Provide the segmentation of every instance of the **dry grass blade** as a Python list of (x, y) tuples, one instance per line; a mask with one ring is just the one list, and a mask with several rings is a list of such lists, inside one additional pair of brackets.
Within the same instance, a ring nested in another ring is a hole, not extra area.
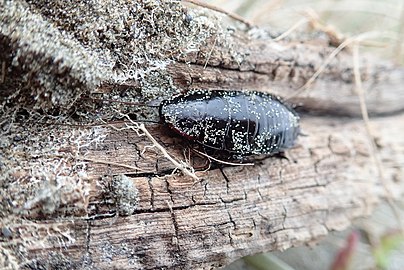
[(196, 175), (191, 167), (187, 165), (183, 162), (179, 162), (172, 158), (164, 147), (156, 141), (156, 140), (149, 132), (146, 128), (143, 123), (141, 124), (138, 123), (131, 120), (129, 116), (121, 113), (121, 116), (126, 118), (132, 125), (128, 125), (127, 123), (125, 128), (117, 128), (113, 126), (110, 126), (116, 130), (132, 129), (133, 130), (140, 136), (144, 135), (152, 142), (152, 146), (148, 147), (156, 147), (163, 155), (165, 157), (177, 168), (183, 172), (184, 174), (189, 176), (196, 180), (200, 180), (199, 179)]
[(76, 158), (84, 161), (88, 161), (90, 162), (102, 164), (109, 165), (126, 168), (129, 169), (136, 171), (139, 171), (143, 173), (151, 173), (153, 172), (146, 171), (138, 167), (114, 162), (100, 160), (98, 159), (94, 159), (81, 156), (76, 157)]
[(306, 82), (306, 83), (289, 96), (284, 99), (288, 100), (295, 97), (300, 95), (310, 88), (310, 87), (324, 70), (325, 70), (328, 64), (345, 48), (353, 43), (363, 44), (364, 40), (375, 37), (384, 37), (388, 38), (393, 39), (395, 38), (394, 33), (387, 31), (384, 32), (374, 31), (364, 33), (348, 38), (343, 42), (334, 50), (332, 51), (317, 70)]
[(235, 13), (229, 12), (223, 9), (213, 5), (196, 0), (183, 0), (181, 1), (191, 3), (198, 6), (199, 6), (222, 13), (235, 20), (239, 21), (243, 23), (249, 27), (251, 27), (253, 24), (247, 20), (236, 14)]
[(402, 48), (404, 39), (404, 4), (402, 4), (400, 18), (400, 22), (398, 31), (398, 35), (394, 51), (394, 53), (396, 61), (400, 61), (401, 56), (402, 52)]
[(254, 166), (254, 163), (236, 163), (223, 161), (215, 158), (199, 151), (195, 149), (192, 150), (199, 154), (209, 159), (209, 160), (213, 160), (219, 163), (227, 165), (236, 166)]
[(353, 48), (353, 63), (354, 67), (355, 89), (359, 97), (360, 107), (362, 115), (365, 125), (367, 131), (368, 139), (370, 146), (371, 154), (377, 167), (378, 172), (380, 181), (384, 189), (386, 194), (386, 198), (400, 227), (401, 232), (404, 232), (404, 228), (401, 220), (399, 212), (391, 196), (392, 193), (386, 180), (384, 176), (385, 175), (381, 159), (377, 150), (376, 144), (373, 137), (369, 119), (368, 113), (363, 90), (359, 67), (359, 46), (358, 42), (355, 42)]
[(170, 160), (173, 164), (185, 174), (191, 177), (196, 180), (200, 180), (199, 179), (195, 174), (195, 173), (189, 170), (182, 162), (180, 163), (170, 156), (164, 147), (159, 144), (155, 139), (148, 131), (145, 127), (144, 124), (140, 124), (139, 126), (138, 124), (138, 129), (142, 131), (150, 140), (156, 148), (160, 150), (166, 158)]
[(297, 22), (291, 27), (283, 33), (274, 39), (274, 41), (279, 41), (285, 38), (289, 35), (294, 31), (304, 24), (308, 22), (308, 20), (304, 18), (305, 19), (302, 19)]
[(307, 90), (308, 90), (318, 77), (325, 69), (330, 62), (334, 59), (337, 54), (341, 52), (341, 51), (355, 40), (355, 38), (348, 38), (335, 49), (330, 54), (325, 60), (318, 70), (309, 78), (306, 83), (292, 94), (285, 98), (288, 100), (295, 97), (300, 95)]

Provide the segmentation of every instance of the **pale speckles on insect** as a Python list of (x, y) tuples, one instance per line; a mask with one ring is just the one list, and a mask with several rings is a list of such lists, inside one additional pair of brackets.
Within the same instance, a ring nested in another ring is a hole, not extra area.
[(209, 149), (224, 151), (234, 156), (242, 156), (258, 154), (274, 154), (293, 146), (300, 130), (299, 125), (299, 117), (294, 111), (272, 95), (253, 91), (227, 91), (218, 90), (214, 91), (193, 91), (162, 102), (160, 106), (160, 116), (163, 122), (180, 135), (198, 143)]

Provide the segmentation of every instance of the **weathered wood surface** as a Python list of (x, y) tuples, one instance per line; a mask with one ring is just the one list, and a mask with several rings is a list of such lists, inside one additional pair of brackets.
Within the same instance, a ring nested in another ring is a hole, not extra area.
[[(143, 269), (207, 269), (219, 267), (245, 255), (315, 242), (330, 231), (345, 229), (354, 218), (368, 215), (385, 194), (369, 149), (368, 135), (359, 116), (358, 98), (353, 90), (352, 55), (344, 50), (324, 71), (306, 94), (296, 97), (294, 101), (313, 114), (302, 114), (302, 129), (307, 136), (300, 137), (295, 148), (287, 152), (288, 159), (268, 158), (257, 161), (256, 166), (213, 166), (210, 170), (197, 170), (198, 181), (174, 171), (175, 167), (144, 137), (129, 129), (116, 130), (125, 126), (69, 126), (64, 124), (69, 118), (62, 114), (51, 118), (55, 124), (42, 112), (30, 113), (33, 121), (23, 115), (11, 122), (4, 122), (2, 139), (2, 205), (1, 264), (6, 267), (28, 264), (32, 267), (58, 268), (63, 267), (105, 269), (116, 268)], [(93, 107), (80, 99), (67, 105), (62, 98), (84, 95), (90, 92), (135, 92), (146, 98), (157, 87), (157, 96), (168, 97), (178, 89), (252, 89), (275, 92), (286, 97), (301, 87), (320, 66), (333, 49), (321, 43), (310, 44), (291, 41), (274, 42), (268, 37), (257, 37), (240, 29), (227, 34), (215, 20), (213, 28), (208, 28), (213, 34), (199, 41), (197, 49), (183, 54), (181, 46), (169, 52), (175, 54), (164, 71), (144, 73), (141, 80), (112, 80), (114, 72), (110, 71), (104, 80), (92, 69), (110, 58), (100, 56), (81, 64), (85, 68), (72, 68), (56, 74), (57, 67), (73, 63), (47, 61), (56, 58), (52, 52), (27, 45), (25, 36), (6, 31), (14, 22), (11, 9), (23, 8), (26, 19), (41, 14), (37, 20), (50, 29), (37, 29), (31, 38), (39, 42), (46, 40), (38, 33), (54, 31), (69, 49), (64, 30), (82, 53), (97, 51), (91, 31), (78, 32), (79, 26), (88, 22), (61, 4), (25, 1), (21, 8), (11, 0), (1, 11), (6, 19), (2, 20), (1, 45), (6, 48), (0, 56), (8, 68), (1, 90), (8, 94), (18, 88), (18, 97), (8, 98), (7, 109), (19, 104), (24, 107), (37, 106), (43, 109), (75, 107), (76, 119), (87, 121), (92, 118), (78, 117), (86, 114), (116, 116), (120, 114)], [(398, 198), (403, 192), (404, 138), (401, 133), (404, 127), (404, 70), (365, 57), (361, 61), (361, 72), (370, 112), (375, 117), (372, 121), (376, 142), (382, 158), (385, 177), (392, 196)], [(148, 129), (176, 159), (187, 159), (187, 146), (179, 138), (171, 138), (163, 127), (149, 124)], [(6, 52), (18, 52), (20, 63), (30, 60), (42, 67), (31, 71), (30, 64), (13, 66), (10, 61), (17, 56)], [(113, 12), (105, 14), (102, 7), (90, 7), (104, 15), (98, 24), (107, 25), (106, 19), (116, 19)], [(182, 17), (186, 12), (176, 3), (169, 7), (181, 16), (167, 15), (171, 21)], [(119, 45), (119, 38), (105, 35), (102, 42), (109, 54), (113, 49), (105, 45), (114, 40)], [(152, 1), (152, 8), (157, 14), (168, 5)], [(125, 9), (133, 3), (122, 1), (115, 12), (125, 14)], [(58, 92), (36, 82), (55, 77), (51, 84)], [(148, 10), (149, 4), (138, 2), (138, 9)], [(38, 92), (38, 103), (26, 102)], [(203, 165), (203, 159), (196, 157), (196, 165)], [(68, 48), (62, 59), (70, 59)], [(142, 112), (147, 115), (154, 113), (146, 108)], [(26, 58), (33, 54), (44, 58)], [(137, 17), (136, 23), (147, 23)], [(127, 28), (133, 22), (124, 20)], [(128, 109), (117, 105), (120, 112)], [(46, 99), (48, 91), (54, 99)], [(117, 59), (121, 61), (127, 59), (121, 55)], [(130, 49), (121, 44), (120, 50)], [(25, 28), (36, 26), (25, 23)], [(167, 87), (167, 78), (173, 81)], [(71, 77), (76, 88), (71, 87)], [(29, 72), (28, 80), (23, 74)], [(83, 78), (94, 80), (88, 83)]]

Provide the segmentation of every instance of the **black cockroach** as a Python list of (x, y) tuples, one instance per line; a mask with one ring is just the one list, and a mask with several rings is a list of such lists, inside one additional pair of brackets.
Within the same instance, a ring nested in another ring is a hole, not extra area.
[[(186, 93), (161, 102), (158, 106), (159, 110), (160, 123), (168, 127), (176, 133), (189, 140), (200, 144), (210, 153), (219, 153), (231, 159), (240, 159), (246, 156), (263, 154), (272, 155), (279, 153), (293, 146), (300, 132), (299, 117), (295, 111), (272, 94), (253, 91), (233, 91), (217, 90), (203, 91), (199, 90)], [(148, 122), (156, 122), (148, 120), (138, 120)], [(127, 102), (121, 102), (127, 104), (134, 104)]]
[(196, 142), (208, 150), (224, 152), (235, 158), (240, 158), (244, 156), (263, 154), (271, 155), (279, 153), (293, 146), (300, 131), (299, 124), (299, 116), (290, 108), (273, 95), (254, 91), (231, 91), (216, 90), (212, 91), (193, 91), (161, 102), (159, 109), (160, 121), (175, 132), (191, 141)]

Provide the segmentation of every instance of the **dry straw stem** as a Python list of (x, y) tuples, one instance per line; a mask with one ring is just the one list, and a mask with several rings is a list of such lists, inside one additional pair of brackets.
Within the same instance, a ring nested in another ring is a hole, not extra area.
[(401, 11), (399, 25), (398, 34), (396, 43), (394, 51), (395, 58), (399, 63), (402, 53), (402, 49), (404, 38), (404, 3), (402, 3), (401, 7)]
[(296, 30), (301, 26), (308, 22), (309, 21), (305, 18), (303, 18), (290, 27), (290, 28), (274, 39), (274, 41), (279, 41), (285, 38), (290, 35), (290, 34)]
[[(215, 168), (197, 175), (204, 179), (198, 186), (186, 181), (187, 173), (195, 175), (192, 169), (182, 162), (178, 152), (168, 152), (175, 162), (168, 158), (156, 160), (156, 155), (148, 152), (143, 156), (138, 152), (154, 146), (157, 155), (179, 147), (171, 143), (168, 149), (163, 143), (159, 149), (155, 144), (157, 137), (150, 128), (140, 129), (139, 123), (128, 123), (141, 137), (129, 133), (125, 136), (108, 128), (103, 135), (108, 135), (99, 147), (81, 146), (95, 138), (89, 134), (66, 163), (78, 167), (71, 161), (75, 158), (101, 163), (94, 167), (81, 166), (77, 174), (88, 173), (90, 205), (85, 209), (79, 208), (79, 214), (92, 215), (83, 220), (65, 221), (67, 236), (74, 235), (76, 242), (65, 246), (51, 236), (43, 246), (25, 245), (26, 254), (21, 255), (36, 259), (37, 266), (45, 268), (54, 253), (66, 256), (57, 266), (67, 261), (88, 268), (107, 268), (111, 265), (136, 269), (145, 268), (217, 268), (246, 254), (271, 250), (282, 249), (315, 241), (332, 230), (343, 230), (355, 218), (368, 214), (384, 193), (373, 172), (375, 167), (369, 160), (366, 135), (361, 120), (353, 117), (349, 121), (336, 117), (329, 117), (324, 114), (318, 117), (307, 115), (302, 123), (309, 136), (299, 138), (299, 147), (290, 150), (290, 154), (296, 157), (298, 164), (274, 158), (262, 160), (256, 166)], [(124, 30), (109, 31), (116, 28), (104, 24), (113, 21), (107, 13), (93, 21), (93, 12), (84, 16), (81, 8), (74, 15), (64, 6), (42, 8), (40, 17), (58, 23), (71, 33), (86, 37), (77, 27), (73, 29), (59, 15), (58, 11), (69, 17), (70, 22), (77, 22), (78, 16), (87, 22), (97, 21), (108, 34), (96, 40), (92, 47), (95, 51), (105, 52), (107, 44), (113, 44), (109, 49), (110, 55), (118, 55), (117, 61), (125, 66), (140, 62), (130, 56), (143, 56), (143, 52), (157, 52), (141, 58), (159, 61), (168, 55), (179, 55), (164, 72), (177, 79), (174, 85), (161, 80), (162, 71), (151, 77), (149, 65), (140, 67), (146, 83), (140, 84), (129, 100), (147, 97), (151, 99), (157, 97), (149, 93), (150, 88), (157, 95), (171, 96), (178, 89), (189, 87), (201, 88), (226, 87), (237, 89), (246, 88), (251, 89), (274, 82), (279, 88), (288, 90), (297, 89), (310, 77), (325, 58), (321, 52), (333, 50), (321, 43), (318, 47), (304, 44), (272, 55), (271, 38), (265, 36), (265, 40), (243, 39), (250, 34), (243, 30), (233, 35), (214, 24), (206, 11), (200, 12), (201, 16), (178, 7), (171, 19), (173, 24), (167, 24), (169, 9), (162, 5), (166, 1), (156, 1), (155, 8), (138, 7), (144, 11), (137, 19), (131, 18), (123, 23)], [(123, 217), (116, 215), (117, 222), (111, 227), (110, 210), (117, 205), (111, 200), (102, 200), (115, 194), (105, 187), (111, 178), (100, 181), (106, 175), (130, 173), (136, 167), (110, 168), (134, 153), (140, 154), (141, 164), (156, 172), (148, 178), (141, 173), (128, 176), (139, 191), (139, 207), (131, 216)], [(343, 94), (347, 92), (333, 87), (338, 83), (345, 90), (352, 88), (351, 55), (342, 51), (340, 60), (325, 68), (325, 74), (331, 74), (331, 81), (321, 76), (316, 80), (321, 86)], [(396, 142), (403, 145), (401, 136), (389, 136), (390, 130), (383, 130), (381, 136), (387, 143), (379, 149), (382, 158), (389, 154), (393, 159), (398, 157), (400, 148), (389, 147), (389, 143)], [(126, 30), (132, 38), (134, 29), (153, 29), (142, 33), (153, 39), (120, 38)], [(373, 122), (381, 127), (387, 123), (399, 123), (403, 115), (393, 115)], [(42, 125), (28, 129), (30, 138), (46, 141), (47, 133), (33, 133), (36, 129), (44, 130)], [(65, 211), (45, 216), (47, 227), (65, 217)], [(392, 160), (392, 167), (386, 167), (386, 177), (400, 173), (396, 160)], [(59, 139), (53, 143), (52, 148), (71, 149), (70, 140), (59, 144)], [(161, 11), (159, 16), (152, 25), (144, 15)], [(113, 82), (118, 90), (127, 90), (129, 86), (118, 80)], [(122, 4), (113, 8), (120, 16), (128, 7)], [(106, 115), (103, 119), (115, 119), (119, 115), (111, 110)], [(30, 241), (42, 240), (35, 227)], [(250, 67), (247, 71), (241, 69), (237, 63), (240, 59)], [(11, 136), (18, 134), (10, 134), (10, 142), (22, 147), (30, 141), (13, 142)], [(57, 139), (63, 133), (58, 127), (51, 127)], [(343, 81), (339, 74), (346, 69), (349, 81)], [(171, 175), (177, 168), (182, 169), (185, 176)], [(311, 104), (321, 103), (322, 96), (314, 96)], [(77, 210), (76, 200), (71, 200), (67, 206)], [(33, 1), (28, 14), (39, 10)], [(133, 19), (145, 28), (130, 27)], [(380, 70), (370, 72), (371, 84)], [(358, 108), (356, 95), (348, 100), (354, 102), (354, 110)], [(35, 162), (44, 162), (44, 155), (35, 156)], [(218, 39), (214, 50), (210, 47), (216, 34)], [(293, 72), (294, 80), (290, 80), (289, 66), (298, 72)], [(352, 108), (342, 101), (337, 108)], [(202, 69), (210, 49), (208, 67)], [(292, 43), (287, 39), (281, 43), (290, 48)], [(69, 242), (57, 232), (51, 231), (58, 238)], [(122, 250), (128, 242), (134, 250)], [(66, 128), (67, 135), (79, 128)], [(17, 122), (13, 125), (27, 126), (25, 122)], [(96, 112), (85, 120), (96, 119)], [(193, 17), (190, 23), (186, 19), (187, 13)], [(87, 112), (78, 107), (80, 116)], [(376, 85), (383, 85), (383, 75)], [(86, 3), (97, 11), (99, 7)], [(105, 246), (111, 246), (106, 256)], [(381, 74), (387, 76), (392, 68)], [(164, 181), (157, 179), (163, 173)], [(127, 40), (136, 42), (129, 46)], [(95, 29), (91, 23), (87, 29)], [(304, 54), (304, 59), (295, 57)], [(4, 189), (10, 194), (14, 190)], [(373, 109), (368, 102), (369, 112)], [(125, 68), (121, 74), (127, 75)], [(117, 97), (116, 92), (109, 97)], [(215, 62), (225, 64), (216, 66)]]
[(337, 32), (335, 28), (334, 27), (329, 25), (325, 25), (320, 22), (320, 17), (315, 11), (311, 9), (308, 9), (302, 13), (307, 18), (311, 28), (324, 32), (329, 38), (330, 40), (330, 44), (334, 45), (334, 46), (338, 44), (339, 46), (345, 39), (342, 33)]
[(318, 77), (325, 69), (330, 62), (334, 59), (336, 55), (342, 51), (343, 49), (354, 41), (354, 38), (348, 38), (335, 49), (329, 55), (324, 61), (320, 67), (310, 78), (302, 87), (286, 98), (286, 100), (293, 98), (300, 95), (310, 88), (310, 87), (315, 81)]
[(212, 45), (212, 47), (208, 54), (204, 65), (204, 69), (206, 69), (207, 66), (210, 58), (215, 47), (217, 42), (217, 36), (216, 36)]
[[(402, 232), (404, 232), (404, 226), (401, 220), (399, 212), (391, 197), (391, 193), (384, 177), (383, 168), (372, 134), (364, 93), (359, 68), (359, 53), (358, 49), (359, 45), (363, 40), (375, 37), (379, 37), (384, 35), (394, 39), (394, 33), (388, 32), (380, 33), (382, 32), (366, 32), (353, 37), (348, 38), (344, 41), (334, 50), (330, 54), (325, 60), (320, 67), (303, 86), (294, 93), (285, 99), (289, 99), (300, 95), (307, 90), (308, 90), (318, 77), (321, 74), (336, 55), (349, 45), (353, 44), (353, 57), (354, 75), (356, 88), (355, 88), (359, 98), (362, 117), (365, 123), (372, 156), (377, 167), (380, 179), (386, 194), (386, 198), (393, 212)], [(313, 26), (317, 28), (319, 24), (314, 22)], [(327, 28), (321, 27), (323, 29)]]
[(106, 161), (101, 160), (97, 159), (88, 158), (83, 156), (77, 156), (76, 159), (87, 161), (95, 163), (103, 164), (107, 165), (111, 165), (125, 168), (130, 169), (136, 171), (134, 172), (139, 171), (145, 173), (152, 173), (147, 171), (146, 171), (138, 167), (114, 162)]
[(156, 147), (169, 161), (173, 163), (174, 166), (184, 173), (184, 174), (189, 176), (196, 180), (200, 180), (199, 179), (194, 172), (194, 169), (188, 165), (184, 162), (179, 162), (172, 158), (164, 147), (160, 144), (157, 141), (149, 132), (146, 128), (143, 123), (138, 123), (131, 120), (129, 116), (125, 114), (120, 114), (121, 116), (126, 118), (132, 125), (127, 125), (129, 124), (125, 123), (126, 127), (122, 128), (118, 128), (112, 125), (108, 125), (118, 131), (128, 129), (134, 130), (137, 134), (138, 136), (142, 136), (144, 135), (152, 142), (152, 146), (147, 147), (150, 148)]
[(235, 163), (223, 161), (215, 158), (199, 151), (195, 149), (192, 150), (199, 154), (209, 159), (209, 160), (213, 160), (219, 163), (232, 166), (254, 166), (254, 163)]
[(276, 11), (276, 9), (280, 7), (283, 3), (281, 3), (285, 0), (270, 0), (272, 1), (267, 1), (267, 3), (263, 4), (258, 11), (254, 14), (253, 15), (252, 21), (255, 22), (259, 21), (262, 17), (268, 18), (272, 12)]
[(394, 39), (395, 37), (394, 33), (386, 31), (387, 32), (371, 31), (370, 32), (366, 32), (353, 37), (348, 38), (329, 54), (322, 64), (316, 71), (307, 81), (304, 85), (287, 97), (286, 96), (286, 100), (302, 95), (306, 90), (309, 90), (312, 85), (320, 75), (326, 68), (335, 57), (343, 50), (350, 45), (356, 42), (362, 43), (363, 40), (370, 38), (383, 36)]
[[(362, 117), (364, 121), (367, 132), (371, 153), (378, 170), (380, 181), (382, 184), (386, 194), (386, 198), (393, 212), (402, 232), (404, 232), (404, 225), (401, 220), (399, 212), (390, 194), (392, 194), (384, 176), (383, 166), (379, 156), (372, 132), (369, 119), (359, 68), (359, 44), (364, 40), (369, 38), (382, 36), (384, 34), (380, 32), (367, 32), (344, 40), (325, 60), (321, 66), (303, 86), (294, 93), (285, 99), (289, 99), (297, 96), (308, 90), (318, 77), (332, 60), (339, 53), (349, 45), (353, 44), (353, 63), (354, 69), (355, 89), (359, 98)], [(321, 24), (318, 17), (315, 12), (308, 10), (306, 14), (312, 27), (320, 30), (326, 33), (331, 38), (342, 41), (342, 35), (339, 34), (332, 28)], [(307, 21), (304, 19), (299, 21), (289, 29), (279, 36), (276, 40), (281, 40)], [(401, 48), (400, 38), (401, 40), (404, 31), (401, 26), (398, 38), (399, 47)], [(385, 32), (390, 38), (394, 38), (394, 33)], [(404, 7), (403, 9), (402, 16), (402, 20), (404, 20)], [(400, 50), (397, 50), (399, 55)]]
[[(189, 170), (189, 166), (185, 165), (184, 161), (180, 163), (170, 156), (165, 148), (158, 143), (155, 139), (148, 131), (145, 127), (144, 124), (141, 124), (136, 127), (140, 130), (148, 137), (155, 147), (159, 149), (167, 159), (168, 159), (173, 163), (175, 167), (179, 169), (185, 174), (191, 177), (196, 180), (200, 180), (199, 179), (195, 174), (193, 171), (193, 169)], [(130, 120), (132, 124), (136, 124), (134, 122)]]
[(253, 25), (252, 23), (240, 16), (234, 13), (227, 11), (216, 6), (196, 0), (181, 0), (184, 2), (192, 3), (192, 4), (206, 8), (217, 12), (222, 13), (233, 19), (243, 23), (247, 26), (250, 27)]
[[(287, 37), (301, 26), (309, 22), (310, 27), (316, 30), (323, 32), (330, 38), (330, 42), (334, 45), (340, 45), (345, 39), (343, 35), (337, 31), (334, 27), (322, 24), (318, 15), (313, 10), (309, 9), (302, 13), (305, 18), (301, 19), (280, 35), (273, 40), (279, 41)], [(366, 41), (362, 40), (362, 44), (377, 47), (385, 47), (388, 46), (384, 43), (373, 41)]]
[(360, 74), (359, 59), (359, 42), (357, 41), (353, 43), (353, 65), (354, 69), (355, 89), (357, 93), (359, 98), (362, 117), (364, 121), (368, 137), (370, 147), (370, 151), (374, 161), (377, 167), (378, 172), (380, 181), (385, 191), (386, 198), (388, 203), (392, 210), (398, 224), (402, 233), (404, 232), (404, 227), (400, 217), (400, 214), (391, 196), (392, 193), (385, 177), (385, 173), (379, 153), (377, 149), (372, 130), (370, 123), (368, 112), (365, 99), (365, 92), (362, 86), (362, 82)]

